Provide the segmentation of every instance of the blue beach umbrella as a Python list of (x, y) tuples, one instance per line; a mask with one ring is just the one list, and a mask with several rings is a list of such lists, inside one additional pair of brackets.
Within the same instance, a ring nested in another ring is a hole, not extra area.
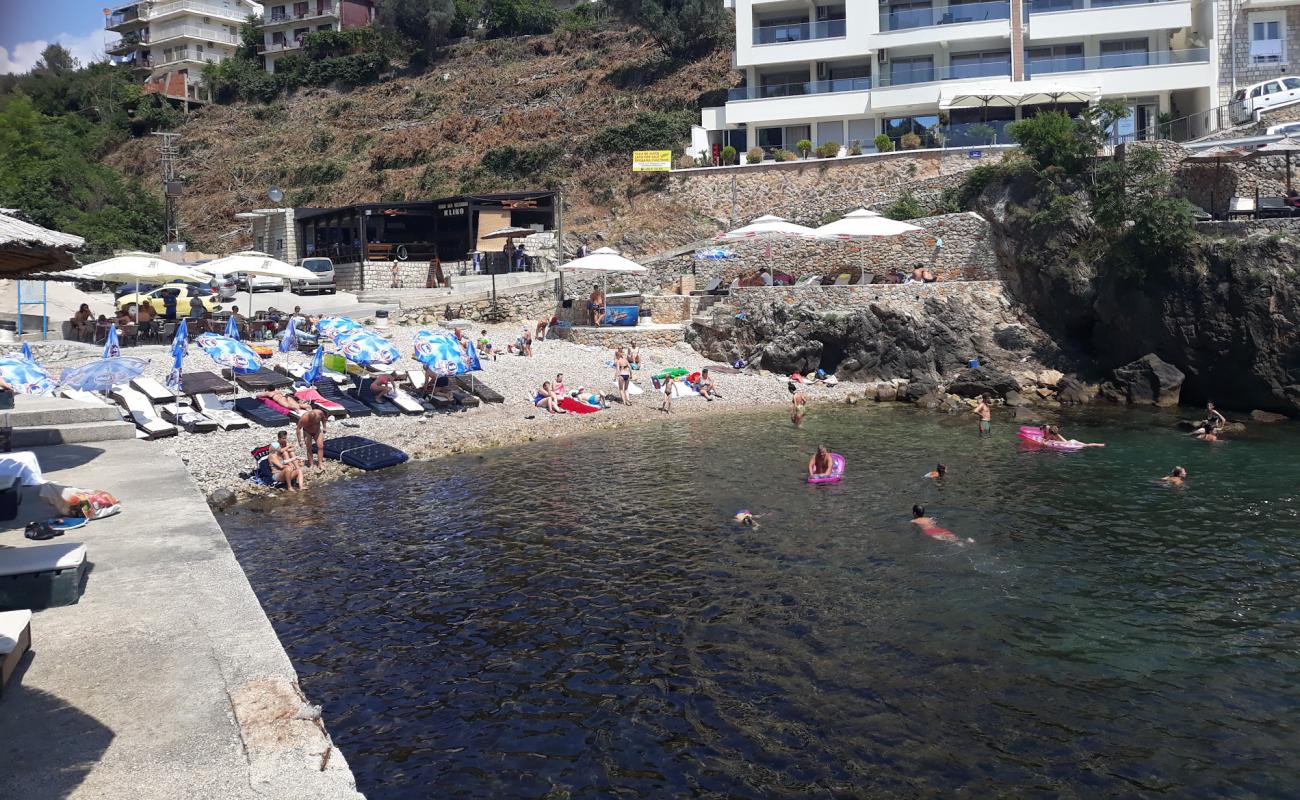
[(80, 367), (64, 370), (59, 379), (61, 385), (80, 390), (106, 392), (114, 386), (125, 383), (143, 374), (147, 364), (146, 359), (119, 356), (93, 361)]
[(231, 368), (235, 373), (248, 374), (256, 372), (261, 368), (261, 360), (255, 351), (241, 341), (224, 336), (212, 334), (203, 334), (195, 338), (195, 344), (220, 365)]
[(166, 382), (167, 387), (179, 394), (181, 391), (181, 379), (183, 367), (184, 349), (173, 347), (173, 365)]
[(0, 377), (18, 393), (38, 395), (48, 394), (54, 387), (54, 382), (44, 368), (31, 359), (15, 356), (0, 357)]
[(481, 366), (476, 349), (472, 346), (464, 348), (451, 332), (422, 330), (416, 333), (413, 341), (416, 360), (428, 366), (432, 371), (441, 376), (457, 375), (479, 370)]
[(172, 349), (173, 353), (179, 352), (182, 357), (188, 353), (188, 333), (186, 320), (182, 319), (179, 324), (175, 332), (172, 344)]
[(298, 340), (296, 326), (296, 319), (290, 316), (288, 325), (279, 346), (281, 353), (287, 353), (297, 347)]
[(232, 339), (239, 342), (241, 338), (239, 334), (236, 317), (233, 313), (229, 316), (224, 333), (225, 337)]
[(343, 317), (326, 317), (317, 322), (316, 328), (319, 335), (335, 340), (344, 335), (356, 331), (365, 331), (364, 327), (351, 318)]
[(313, 383), (320, 378), (323, 372), (323, 366), (324, 344), (318, 344), (313, 359), (311, 366), (302, 378), (308, 383)]
[(116, 325), (110, 325), (103, 352), (102, 358), (107, 359), (120, 356), (121, 352), (117, 329)]
[(334, 340), (339, 353), (352, 362), (363, 365), (373, 364), (386, 365), (393, 364), (401, 358), (399, 350), (386, 339), (368, 331), (361, 329), (340, 336)]

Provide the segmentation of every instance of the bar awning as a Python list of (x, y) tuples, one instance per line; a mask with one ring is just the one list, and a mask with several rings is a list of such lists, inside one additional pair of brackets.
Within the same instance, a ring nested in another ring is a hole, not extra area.
[(940, 92), (940, 110), (959, 108), (1004, 107), (1011, 108), (1026, 105), (1046, 105), (1060, 103), (1085, 103), (1094, 101), (1100, 97), (1099, 87), (1083, 87), (1035, 81), (1016, 82), (1003, 81), (962, 87), (945, 88)]

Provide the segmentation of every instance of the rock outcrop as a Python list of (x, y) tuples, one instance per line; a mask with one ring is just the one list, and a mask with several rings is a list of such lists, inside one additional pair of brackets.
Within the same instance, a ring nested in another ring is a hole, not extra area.
[(1185, 377), (1184, 373), (1155, 355), (1149, 353), (1141, 358), (1114, 370), (1112, 380), (1102, 386), (1101, 392), (1103, 396), (1114, 402), (1138, 405), (1151, 405), (1159, 407), (1173, 407), (1179, 405), (1180, 393)]

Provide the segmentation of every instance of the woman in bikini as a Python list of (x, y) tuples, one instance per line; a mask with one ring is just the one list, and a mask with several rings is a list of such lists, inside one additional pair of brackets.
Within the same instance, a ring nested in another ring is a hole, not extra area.
[(631, 379), (631, 368), (629, 360), (621, 348), (616, 351), (615, 358), (616, 381), (622, 403), (626, 406), (630, 404), (628, 389)]

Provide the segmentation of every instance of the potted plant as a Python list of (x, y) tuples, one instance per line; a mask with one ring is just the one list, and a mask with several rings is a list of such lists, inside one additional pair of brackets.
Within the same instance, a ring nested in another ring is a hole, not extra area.
[(836, 142), (825, 142), (818, 146), (815, 150), (817, 157), (827, 159), (839, 156), (840, 145)]
[(807, 138), (799, 140), (796, 144), (796, 149), (803, 158), (807, 158), (809, 153), (812, 149), (812, 142)]
[(748, 149), (746, 156), (747, 163), (752, 164), (756, 164), (760, 163), (764, 160), (765, 154), (762, 148), (756, 146)]
[(721, 154), (723, 165), (731, 165), (736, 163), (737, 155), (737, 151), (732, 145), (728, 145), (722, 148)]
[(886, 135), (882, 133), (874, 137), (874, 144), (877, 151), (883, 153), (890, 152), (894, 149), (892, 140)]
[(848, 144), (848, 155), (853, 156), (862, 155), (863, 151), (861, 140), (855, 139)]
[(900, 147), (904, 150), (914, 150), (921, 148), (921, 137), (917, 134), (913, 132), (909, 132), (900, 137)]

